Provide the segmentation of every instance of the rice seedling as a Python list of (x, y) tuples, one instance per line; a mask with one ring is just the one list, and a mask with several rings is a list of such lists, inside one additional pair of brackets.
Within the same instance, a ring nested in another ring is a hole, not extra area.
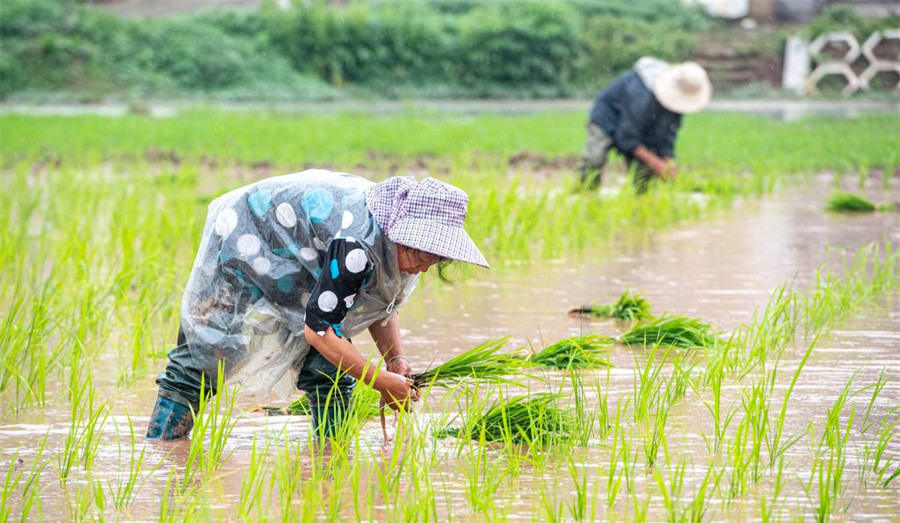
[(645, 419), (662, 401), (665, 381), (661, 376), (670, 351), (665, 352), (662, 357), (656, 358), (660, 346), (656, 345), (646, 357), (646, 362), (641, 364), (638, 353), (634, 355), (634, 378), (632, 382), (633, 394), (633, 414), (635, 423)]
[(415, 387), (419, 388), (436, 386), (449, 387), (472, 379), (493, 382), (514, 383), (517, 382), (506, 377), (522, 368), (529, 366), (529, 362), (522, 358), (499, 353), (509, 338), (500, 338), (483, 343), (441, 364), (419, 373), (414, 374), (412, 378)]
[(855, 194), (843, 192), (835, 192), (829, 198), (826, 205), (827, 211), (840, 212), (871, 212), (876, 210), (876, 205), (867, 199), (861, 196)]
[(661, 445), (665, 445), (665, 427), (667, 422), (670, 405), (659, 405), (651, 422), (648, 418), (647, 426), (644, 438), (643, 448), (646, 462), (648, 469), (653, 469), (658, 457), (658, 452)]
[(502, 398), (483, 413), (464, 422), (461, 427), (448, 427), (439, 432), (438, 435), (487, 441), (506, 441), (533, 446), (542, 446), (571, 439), (577, 428), (572, 417), (557, 405), (560, 395), (549, 393), (535, 393), (537, 394), (513, 396), (506, 399)]
[(681, 520), (685, 521), (698, 522), (706, 520), (709, 512), (709, 505), (719, 488), (724, 469), (717, 469), (714, 465), (707, 468), (702, 482), (695, 492), (694, 496), (688, 506), (683, 512)]
[[(466, 480), (464, 489), (465, 495), (470, 507), (476, 512), (488, 514), (495, 506), (497, 492), (507, 478), (506, 471), (496, 465), (486, 446), (479, 444), (473, 444), (468, 447), (473, 451), (469, 454), (470, 459), (463, 464)], [(485, 439), (489, 440), (489, 436), (485, 433)]]
[(626, 491), (633, 492), (634, 488), (633, 480), (637, 457), (632, 452), (632, 441), (630, 433), (626, 438), (624, 418), (625, 414), (629, 407), (630, 401), (626, 399), (617, 405), (615, 418), (612, 425), (613, 439), (610, 451), (610, 460), (607, 472), (606, 491), (607, 508), (612, 509), (616, 502), (622, 489), (624, 479), (624, 484)]
[(26, 460), (21, 458), (18, 451), (14, 453), (6, 468), (6, 472), (0, 492), (0, 521), (12, 521), (13, 510), (17, 505), (13, 503), (15, 496), (20, 495), (20, 500), (18, 506), (19, 521), (27, 521), (36, 504), (40, 511), (40, 501), (38, 484), (46, 464), (41, 460), (47, 441), (46, 435), (40, 441), (34, 454), (27, 459), (31, 462), (30, 467), (26, 466)]
[[(137, 452), (138, 443), (135, 433), (133, 423), (129, 415), (128, 422), (130, 451), (128, 459), (128, 469), (121, 471), (115, 486), (108, 480), (107, 485), (113, 506), (120, 510), (131, 505), (137, 492), (138, 481), (141, 477), (147, 460), (147, 448), (143, 446), (139, 454)], [(158, 469), (162, 462), (160, 461), (146, 473), (150, 476)], [(119, 435), (119, 454), (121, 460), (121, 435)]]
[[(595, 521), (597, 491), (601, 482), (594, 481), (594, 491), (590, 492), (588, 488), (588, 474), (586, 470), (582, 471), (574, 458), (570, 455), (567, 460), (567, 466), (574, 490), (575, 498), (574, 500), (567, 502), (568, 512), (571, 520), (582, 521), (586, 520)], [(590, 497), (590, 506), (588, 501)]]
[(633, 292), (629, 287), (619, 298), (614, 304), (584, 306), (573, 309), (571, 312), (597, 317), (614, 318), (629, 321), (640, 321), (651, 317), (651, 308), (649, 302), (642, 296)]
[(859, 468), (858, 478), (861, 484), (867, 485), (870, 477), (875, 484), (882, 488), (887, 488), (893, 480), (900, 476), (900, 464), (894, 465), (893, 457), (885, 455), (887, 450), (891, 443), (898, 434), (896, 428), (900, 420), (894, 418), (900, 411), (900, 407), (890, 408), (877, 425), (877, 430), (870, 437), (868, 432), (876, 426), (875, 422), (870, 420), (874, 405), (889, 381), (886, 375), (886, 368), (883, 368), (874, 384), (862, 389), (858, 392), (871, 388), (872, 392), (863, 418), (861, 422), (860, 436), (864, 438), (861, 451), (857, 453)]
[(786, 420), (788, 403), (797, 381), (811, 354), (816, 344), (818, 338), (815, 338), (810, 344), (798, 365), (793, 375), (790, 383), (784, 397), (779, 415), (769, 429), (766, 440), (766, 445), (769, 457), (769, 465), (770, 469), (782, 455), (802, 437), (802, 434), (797, 435), (782, 442), (784, 427)]
[(743, 414), (738, 423), (743, 429), (745, 437), (743, 441), (747, 447), (741, 463), (750, 482), (756, 485), (761, 480), (764, 472), (762, 450), (768, 441), (770, 400), (777, 374), (777, 368), (765, 373), (743, 390), (741, 401)]
[[(712, 403), (704, 401), (704, 405), (713, 418), (713, 428), (712, 443), (706, 434), (702, 434), (709, 454), (718, 454), (723, 449), (726, 433), (737, 412), (737, 407), (730, 408), (723, 412), (722, 397), (722, 385), (724, 377), (724, 366), (726, 361), (725, 357), (713, 357), (706, 372), (705, 379), (709, 384), (712, 395)], [(725, 349), (729, 349), (730, 343)]]
[[(40, 495), (43, 490), (40, 486), (40, 481), (48, 462), (41, 460), (46, 447), (47, 437), (45, 436), (37, 446), (35, 454), (28, 459), (30, 466), (26, 466), (26, 461), (16, 453), (14, 459), (10, 461), (0, 495), (0, 517), (5, 521), (14, 520), (11, 516), (14, 509), (18, 508), (17, 514), (19, 521), (27, 521), (35, 508), (39, 515), (42, 511), (42, 499)], [(20, 495), (18, 505), (14, 503), (16, 495)]]
[[(226, 442), (237, 422), (232, 416), (234, 405), (234, 395), (226, 388), (224, 380), (224, 363), (220, 361), (217, 376), (217, 384), (214, 395), (206, 388), (205, 375), (201, 377), (200, 400), (197, 410), (192, 412), (194, 422), (190, 442), (189, 453), (186, 462), (179, 493), (184, 494), (195, 478), (197, 472), (201, 472), (203, 480), (208, 480), (231, 454), (225, 452)], [(203, 447), (208, 437), (208, 448)]]
[[(354, 390), (351, 401), (350, 413), (362, 419), (366, 419), (378, 416), (380, 412), (379, 404), (381, 399), (380, 393), (371, 387), (362, 382), (358, 382)], [(268, 416), (292, 416), (311, 415), (311, 410), (307, 396), (305, 394), (284, 407), (274, 406), (262, 406), (251, 410), (258, 410), (264, 413)]]
[[(100, 440), (104, 424), (109, 415), (109, 406), (105, 403), (96, 404), (96, 393), (89, 375), (79, 385), (75, 381), (71, 387), (71, 425), (66, 436), (63, 449), (57, 454), (57, 469), (61, 482), (65, 483), (69, 477), (74, 466), (79, 463), (84, 470), (90, 469), (99, 450)], [(76, 380), (77, 370), (73, 370), (73, 376), (72, 380)]]
[(261, 444), (258, 437), (254, 436), (251, 450), (249, 466), (242, 481), (240, 493), (240, 501), (238, 505), (239, 514), (242, 519), (260, 521), (266, 519), (267, 497), (271, 495), (274, 484), (274, 474), (269, 473), (268, 467), (269, 449), (268, 439), (263, 439)]
[(656, 468), (653, 472), (653, 478), (662, 496), (663, 505), (666, 513), (668, 521), (680, 521), (678, 510), (684, 486), (684, 481), (686, 466), (686, 461), (682, 459), (673, 467), (668, 467), (666, 477), (664, 477), (661, 471)]
[(725, 342), (711, 331), (712, 326), (698, 319), (682, 316), (665, 314), (661, 317), (635, 326), (621, 337), (620, 341), (627, 345), (649, 347), (660, 345), (682, 348), (718, 348)]
[[(882, 488), (888, 488), (893, 481), (900, 476), (900, 464), (895, 464), (892, 457), (886, 456), (885, 452), (898, 433), (896, 429), (898, 420), (890, 421), (890, 417), (895, 415), (900, 411), (900, 407), (895, 407), (889, 411), (888, 415), (883, 418), (879, 425), (879, 429), (875, 436), (874, 444), (872, 446), (871, 470), (875, 483)], [(868, 445), (865, 450), (868, 452)]]
[(809, 480), (801, 485), (813, 506), (815, 519), (821, 522), (828, 521), (833, 513), (845, 510), (850, 504), (842, 502), (848, 485), (844, 478), (847, 458), (847, 448), (856, 408), (851, 406), (848, 418), (844, 427), (842, 427), (841, 414), (847, 404), (850, 394), (851, 377), (832, 407), (828, 410), (826, 422), (820, 439), (817, 443), (813, 432), (812, 437), (814, 442), (813, 457)]
[(609, 366), (609, 362), (607, 356), (608, 348), (614, 341), (612, 337), (594, 334), (575, 336), (557, 341), (531, 356), (530, 361), (537, 365), (557, 369), (586, 369)]

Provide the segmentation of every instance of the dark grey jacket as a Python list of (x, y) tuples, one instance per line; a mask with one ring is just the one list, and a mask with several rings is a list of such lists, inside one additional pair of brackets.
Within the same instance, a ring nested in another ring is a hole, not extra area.
[(660, 157), (670, 157), (674, 155), (674, 145), (682, 116), (664, 108), (634, 70), (623, 74), (599, 93), (590, 114), (590, 121), (596, 124), (613, 139), (616, 148), (625, 155), (630, 158), (636, 145), (642, 144)]

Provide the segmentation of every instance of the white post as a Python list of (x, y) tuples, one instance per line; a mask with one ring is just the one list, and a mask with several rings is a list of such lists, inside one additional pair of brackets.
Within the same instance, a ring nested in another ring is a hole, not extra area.
[(786, 41), (782, 81), (782, 88), (796, 93), (801, 95), (804, 83), (810, 72), (810, 57), (807, 44), (801, 36), (792, 36)]

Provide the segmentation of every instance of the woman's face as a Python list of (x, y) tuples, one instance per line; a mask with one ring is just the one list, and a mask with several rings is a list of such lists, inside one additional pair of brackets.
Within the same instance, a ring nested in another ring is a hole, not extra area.
[(437, 263), (441, 260), (441, 256), (434, 254), (397, 244), (397, 254), (399, 269), (402, 271), (413, 275), (426, 272), (431, 266)]

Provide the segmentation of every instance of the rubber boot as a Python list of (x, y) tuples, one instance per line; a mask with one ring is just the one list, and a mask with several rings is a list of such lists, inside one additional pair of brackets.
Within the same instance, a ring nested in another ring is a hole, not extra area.
[(187, 437), (191, 432), (193, 425), (193, 416), (190, 408), (163, 396), (158, 396), (156, 404), (150, 418), (147, 434), (147, 439), (156, 439), (169, 440)]

